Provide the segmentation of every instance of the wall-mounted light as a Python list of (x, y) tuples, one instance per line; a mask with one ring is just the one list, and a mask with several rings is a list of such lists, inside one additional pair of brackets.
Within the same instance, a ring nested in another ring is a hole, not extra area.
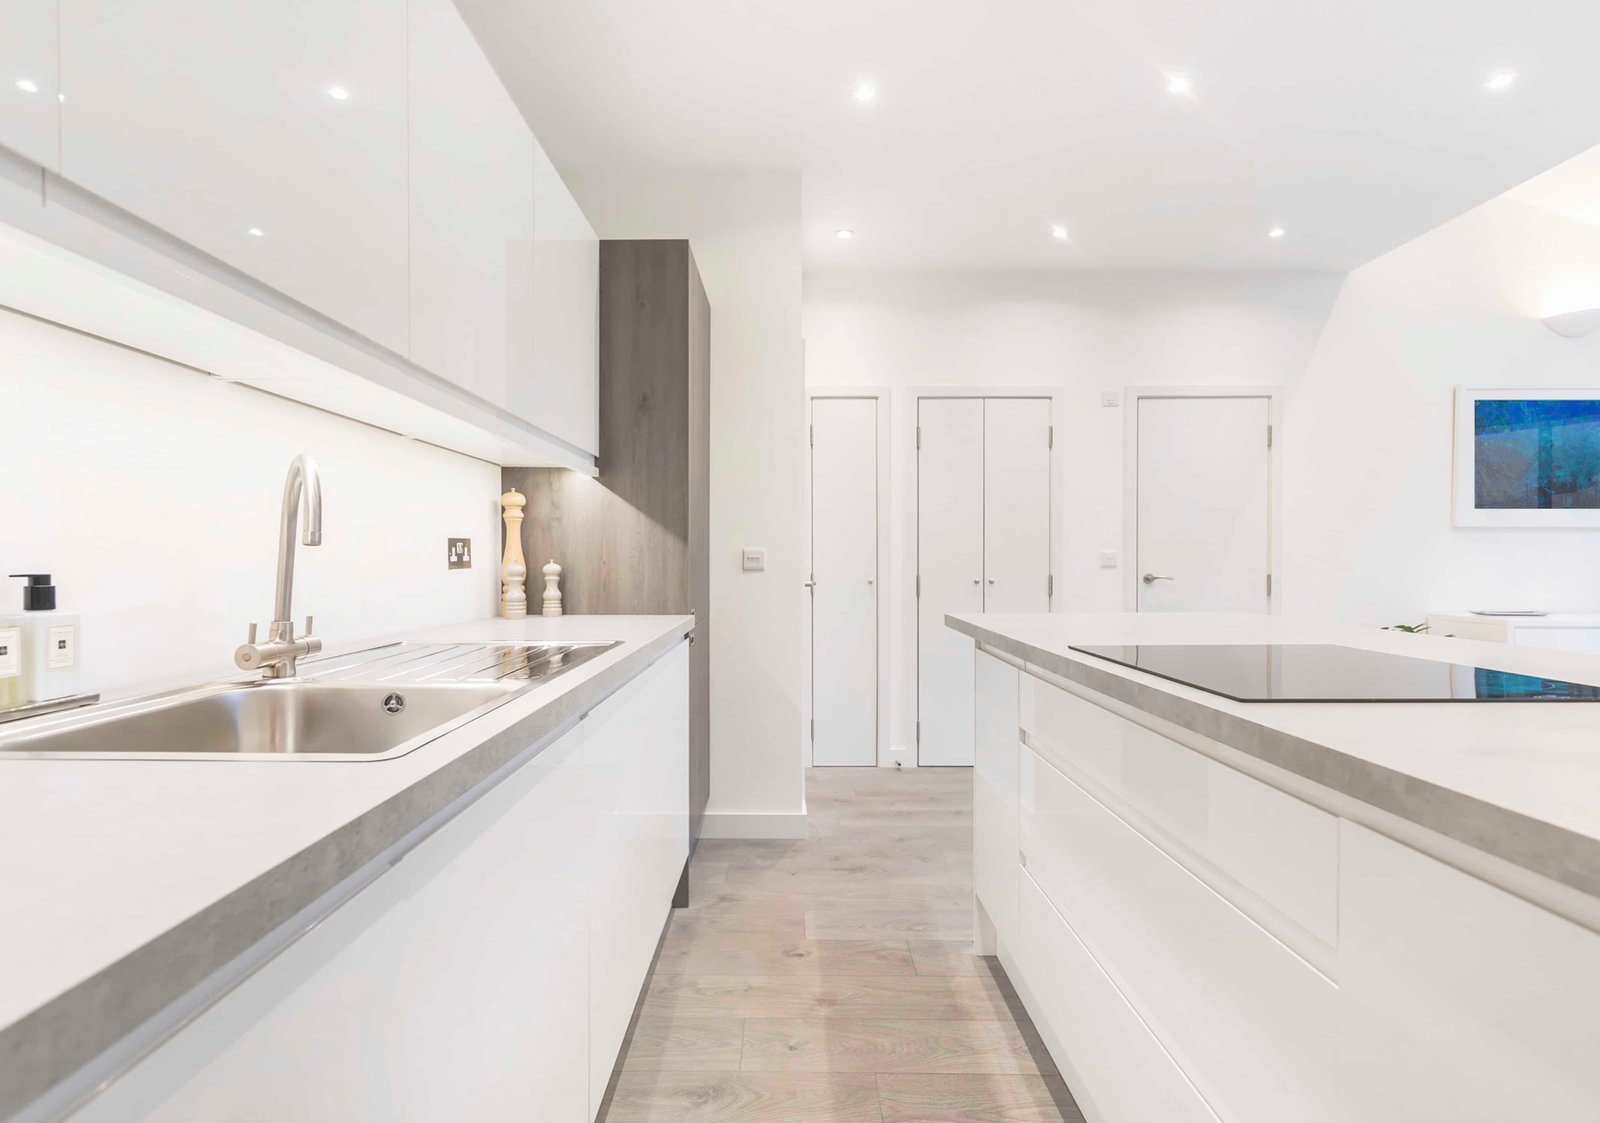
[(1542, 319), (1543, 324), (1557, 334), (1571, 338), (1577, 338), (1589, 335), (1600, 328), (1600, 308), (1588, 308), (1549, 316)]

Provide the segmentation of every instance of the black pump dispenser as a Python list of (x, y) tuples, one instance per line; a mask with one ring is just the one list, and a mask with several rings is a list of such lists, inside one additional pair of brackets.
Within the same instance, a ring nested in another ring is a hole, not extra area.
[(56, 607), (56, 586), (51, 584), (51, 574), (10, 574), (11, 577), (23, 578), (27, 582), (23, 589), (23, 611), (53, 611)]

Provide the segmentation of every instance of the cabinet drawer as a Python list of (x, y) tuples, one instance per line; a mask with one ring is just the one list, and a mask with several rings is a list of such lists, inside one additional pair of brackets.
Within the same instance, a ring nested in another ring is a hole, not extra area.
[(1261, 904), (1331, 949), (1338, 939), (1338, 818), (1082, 697), (1027, 674), (1021, 680), (1020, 723), (1030, 745), (1045, 758), (1085, 783), (1142, 833), (1198, 871), (1225, 894), (1232, 883), (1247, 892), (1231, 895), (1237, 905), (1259, 916)]
[(1337, 1085), (1341, 1069), (1327, 1043), (1335, 1023), (1336, 987), (1321, 973), (1050, 764), (1028, 750), (1021, 766), (1021, 832), (1027, 872), (1220, 1115), (1242, 1122), (1294, 1119), (1306, 1122), (1341, 1120), (1327, 1087)]
[(1061, 1067), (1073, 1075), (1073, 1094), (1093, 1110), (1092, 1118), (1133, 1123), (1217, 1123), (1217, 1117), (1030, 877), (1020, 877), (1020, 941), (1016, 961), (1027, 987), (1029, 1012)]

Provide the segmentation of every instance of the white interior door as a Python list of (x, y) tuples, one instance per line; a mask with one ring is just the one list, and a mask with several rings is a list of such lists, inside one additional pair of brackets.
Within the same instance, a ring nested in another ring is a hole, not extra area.
[(1140, 611), (1267, 612), (1270, 608), (1270, 400), (1265, 397), (1150, 397), (1137, 399), (1136, 559), (1137, 605)]
[(1048, 613), (1050, 605), (1050, 456), (1050, 400), (1046, 398), (991, 398), (984, 401), (984, 611), (988, 613)]
[(983, 612), (984, 400), (977, 398), (924, 399), (918, 402), (918, 524), (917, 561), (920, 584), (918, 603), (918, 761), (920, 765), (972, 765), (973, 759), (974, 713), (974, 648), (971, 639), (945, 626), (945, 614)]
[(811, 567), (813, 763), (817, 765), (876, 765), (877, 675), (878, 401), (872, 398), (819, 398), (812, 401), (812, 563)]

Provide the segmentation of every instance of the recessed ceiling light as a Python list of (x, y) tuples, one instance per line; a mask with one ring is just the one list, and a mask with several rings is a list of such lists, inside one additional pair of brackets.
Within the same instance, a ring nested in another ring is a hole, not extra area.
[(252, 227), (247, 230), (248, 235), (259, 238), (264, 236), (264, 230), (258, 227)]
[(1268, 231), (1269, 238), (1278, 239), (1284, 237), (1286, 232), (1284, 227), (1280, 226), (1275, 226)]
[(17, 88), (27, 93), (37, 93), (39, 89), (38, 85), (32, 80), (24, 78), (16, 82)]
[(846, 241), (851, 240), (854, 236), (854, 230), (847, 228), (840, 228), (835, 231), (836, 238), (842, 241)]
[(1068, 240), (1069, 236), (1068, 230), (1064, 225), (1056, 224), (1052, 224), (1051, 229), (1051, 233), (1054, 238), (1058, 240)]
[(333, 99), (341, 101), (348, 100), (350, 96), (349, 91), (344, 87), (336, 85), (329, 88), (326, 92)]
[(1192, 92), (1191, 82), (1187, 76), (1181, 75), (1172, 75), (1168, 77), (1167, 93), (1177, 96), (1187, 95)]
[(874, 100), (876, 96), (876, 90), (870, 83), (862, 82), (856, 88), (854, 92), (855, 100), (861, 103), (868, 103)]
[(1485, 84), (1485, 88), (1492, 91), (1504, 90), (1514, 83), (1516, 76), (1514, 72), (1502, 71), (1492, 75)]

